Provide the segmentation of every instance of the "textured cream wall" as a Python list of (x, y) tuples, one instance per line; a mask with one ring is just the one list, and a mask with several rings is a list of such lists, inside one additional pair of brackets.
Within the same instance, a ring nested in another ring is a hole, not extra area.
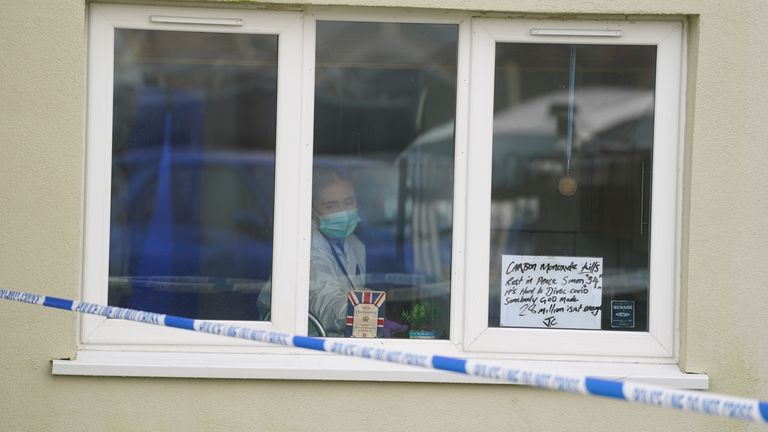
[[(683, 365), (690, 371), (710, 373), (712, 390), (768, 399), (768, 291), (763, 281), (768, 265), (768, 231), (764, 220), (768, 210), (765, 175), (768, 164), (768, 30), (768, 5), (765, 1), (633, 0), (441, 0), (333, 1), (328, 4), (359, 4), (481, 10), (567, 15), (618, 14), (691, 15), (691, 24), (685, 174), (683, 277)], [(5, 431), (252, 430), (284, 430), (359, 429), (343, 419), (361, 399), (375, 399), (377, 415), (366, 416), (378, 430), (594, 430), (598, 431), (669, 430), (746, 430), (748, 425), (597, 399), (507, 386), (292, 382), (266, 381), (52, 377), (49, 360), (74, 355), (75, 315), (6, 302), (0, 304), (0, 428)], [(81, 262), (85, 91), (85, 4), (79, 0), (0, 1), (0, 286), (66, 297), (77, 297)]]

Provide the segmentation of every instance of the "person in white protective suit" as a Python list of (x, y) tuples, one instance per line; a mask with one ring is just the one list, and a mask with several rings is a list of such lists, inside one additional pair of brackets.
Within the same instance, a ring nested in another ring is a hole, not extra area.
[[(314, 172), (312, 202), (312, 223), (309, 294), (309, 312), (316, 317), (329, 337), (343, 336), (347, 313), (347, 301), (349, 290), (365, 290), (366, 270), (366, 252), (364, 244), (358, 239), (354, 232), (361, 219), (358, 213), (357, 201), (353, 185), (334, 172), (318, 170)], [(391, 332), (407, 331), (407, 326), (385, 319), (383, 333), (384, 337), (391, 337)], [(269, 282), (259, 297), (260, 307), (264, 310), (269, 310), (271, 285)]]
[[(346, 317), (347, 295), (350, 290), (365, 289), (365, 246), (353, 233), (360, 221), (354, 189), (351, 183), (332, 171), (322, 171), (318, 170), (314, 172), (312, 202), (312, 220), (309, 299), (309, 312), (317, 318), (328, 336), (343, 336)], [(266, 282), (258, 298), (258, 305), (262, 312), (262, 320), (268, 320), (270, 315), (272, 280)]]
[(309, 310), (320, 322), (329, 336), (343, 335), (347, 311), (347, 303), (348, 291), (365, 288), (366, 263), (366, 248), (354, 233), (360, 220), (354, 188), (350, 182), (341, 178), (332, 171), (316, 171), (313, 183), (312, 212), (312, 230), (310, 268)]

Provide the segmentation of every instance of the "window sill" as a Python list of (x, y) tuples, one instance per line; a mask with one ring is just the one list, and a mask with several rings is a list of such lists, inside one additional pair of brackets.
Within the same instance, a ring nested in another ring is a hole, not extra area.
[[(55, 375), (190, 378), (316, 380), (415, 382), (446, 383), (499, 383), (487, 379), (416, 367), (326, 354), (260, 354), (256, 357), (251, 354), (90, 351), (78, 351), (77, 360), (54, 360), (51, 372)], [(585, 375), (606, 379), (625, 380), (680, 389), (706, 390), (710, 386), (707, 374), (685, 374), (676, 365), (664, 364), (637, 364), (593, 362), (509, 360), (503, 363), (523, 369), (543, 370), (562, 374)]]

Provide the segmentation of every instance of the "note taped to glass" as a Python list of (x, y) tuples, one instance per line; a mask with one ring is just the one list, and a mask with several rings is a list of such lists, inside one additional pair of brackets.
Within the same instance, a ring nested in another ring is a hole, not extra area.
[(602, 308), (602, 281), (603, 261), (602, 257), (561, 257), (510, 255), (502, 255), (501, 275), (500, 326), (506, 327), (560, 328), (575, 329), (600, 329)]

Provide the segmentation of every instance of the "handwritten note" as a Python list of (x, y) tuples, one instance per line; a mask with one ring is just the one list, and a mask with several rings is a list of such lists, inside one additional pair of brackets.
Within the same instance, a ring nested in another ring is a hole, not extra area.
[(521, 327), (585, 329), (601, 329), (603, 259), (593, 257), (557, 257), (510, 255), (503, 255), (501, 270), (501, 306), (500, 326)]

